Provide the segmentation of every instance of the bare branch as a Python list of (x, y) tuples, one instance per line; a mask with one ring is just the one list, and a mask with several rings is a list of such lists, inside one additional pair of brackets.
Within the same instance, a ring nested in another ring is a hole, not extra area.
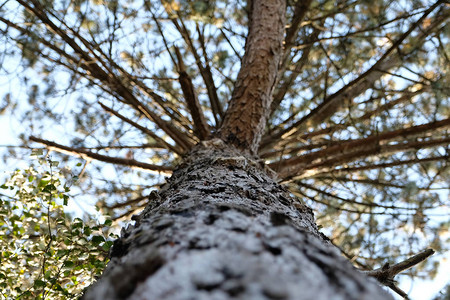
[(160, 144), (156, 142), (152, 143), (148, 143), (140, 145), (109, 145), (105, 146), (87, 147), (83, 147), (83, 149), (90, 150), (102, 150), (121, 149), (166, 149), (165, 147)]
[[(416, 149), (422, 149), (442, 145), (446, 145), (450, 143), (450, 138), (442, 138), (425, 141), (422, 141), (405, 143), (401, 143), (385, 146), (374, 146), (371, 148), (364, 149), (346, 154), (342, 154), (316, 163), (305, 164), (283, 169), (279, 174), (283, 179), (289, 179), (291, 175), (297, 178), (314, 176), (319, 173), (328, 172), (337, 165), (342, 165), (365, 157), (377, 155), (385, 155), (403, 151), (408, 151)], [(295, 174), (301, 174), (300, 176), (296, 176)], [(308, 173), (304, 171), (309, 170)]]
[(305, 1), (297, 1), (296, 6), (295, 4), (294, 14), (285, 35), (283, 54), (281, 61), (280, 73), (283, 74), (288, 63), (291, 49), (294, 44), (296, 38), (301, 27), (301, 24), (307, 13), (312, 2), (312, 0), (307, 0)]
[[(325, 191), (305, 183), (298, 181), (294, 181), (297, 185), (314, 191), (327, 197), (336, 199), (345, 203), (349, 203), (353, 205), (358, 205), (371, 207), (376, 208), (390, 209), (397, 210), (416, 210), (416, 208), (412, 207), (403, 207), (391, 205), (385, 205), (377, 203), (369, 202), (361, 202), (350, 199), (347, 199)], [(433, 207), (427, 207), (425, 209), (435, 208)]]
[(110, 206), (106, 206), (107, 209), (116, 209), (121, 208), (127, 206), (136, 204), (144, 200), (147, 200), (149, 196), (148, 195), (144, 195), (139, 197), (127, 200), (128, 201), (117, 203), (115, 204)]
[(172, 170), (172, 167), (150, 164), (137, 161), (133, 159), (127, 159), (102, 155), (94, 152), (79, 148), (75, 148), (62, 145), (46, 140), (31, 136), (29, 139), (32, 141), (45, 145), (49, 150), (53, 150), (61, 153), (74, 156), (78, 156), (84, 159), (89, 160), (96, 160), (114, 164), (122, 165), (146, 171), (155, 171), (159, 174), (170, 174)]
[(311, 124), (316, 124), (323, 121), (339, 109), (337, 108), (342, 105), (342, 99), (349, 98), (348, 91), (351, 88), (357, 85), (361, 86), (361, 81), (365, 81), (368, 83), (367, 87), (363, 89), (360, 87), (354, 90), (362, 90), (357, 93), (358, 95), (380, 77), (384, 73), (379, 71), (380, 70), (392, 69), (392, 67), (397, 65), (399, 60), (397, 57), (392, 57), (388, 58), (391, 53), (400, 46), (403, 41), (410, 35), (413, 30), (417, 28), (430, 13), (441, 4), (445, 1), (439, 0), (423, 13), (423, 15), (415, 22), (411, 25), (409, 29), (396, 40), (388, 50), (378, 59), (376, 63), (363, 73), (334, 94), (325, 99), (324, 102), (314, 109), (297, 124), (297, 127), (303, 124), (307, 121)]
[[(269, 166), (274, 167), (283, 168), (288, 166), (292, 167), (292, 166), (304, 163), (311, 164), (317, 159), (327, 158), (329, 160), (335, 159), (333, 156), (345, 155), (346, 156), (358, 153), (361, 154), (367, 152), (379, 151), (383, 147), (390, 150), (394, 150), (396, 146), (400, 147), (397, 149), (404, 149), (405, 144), (400, 143), (395, 145), (382, 146), (389, 141), (401, 138), (403, 139), (414, 136), (427, 133), (432, 130), (443, 129), (450, 127), (450, 118), (442, 120), (420, 125), (413, 126), (405, 128), (377, 134), (372, 135), (368, 137), (356, 140), (342, 141), (338, 144), (319, 151), (288, 159), (270, 164)], [(414, 143), (414, 146), (426, 145), (427, 141)]]
[[(178, 22), (176, 18), (171, 19), (173, 23), (177, 29), (180, 33), (186, 43), (194, 57), (199, 70), (205, 84), (213, 113), (217, 127), (220, 123), (220, 121), (223, 116), (223, 110), (219, 100), (210, 67), (207, 61), (204, 67), (202, 63), (200, 56), (197, 51), (195, 47), (187, 29), (180, 15), (177, 13), (178, 20), (180, 20), (181, 26)], [(170, 16), (171, 12), (167, 11)]]
[(281, 62), (284, 62), (290, 51), (290, 49), (294, 43), (300, 29), (301, 24), (307, 13), (312, 2), (312, 0), (308, 0), (304, 1), (298, 1), (295, 6), (294, 14), (287, 30), (286, 31), (284, 50), (284, 56)]
[[(344, 35), (337, 35), (318, 38), (309, 42), (304, 42), (293, 47), (295, 49), (302, 49), (308, 46), (312, 43), (315, 43), (328, 40), (347, 38), (363, 33), (377, 30), (381, 29), (387, 25), (402, 20), (410, 18), (414, 16), (422, 13), (427, 10), (422, 10), (411, 13), (406, 13), (384, 22), (382, 22), (376, 25), (364, 28), (349, 32)], [(304, 23), (311, 23), (318, 20), (324, 20), (331, 16), (325, 16), (322, 18), (313, 18)], [(360, 38), (367, 38), (367, 36), (361, 35)]]
[[(97, 55), (93, 58), (80, 47), (75, 40), (68, 36), (65, 30), (61, 29), (48, 18), (44, 12), (40, 4), (34, 0), (30, 0), (34, 5), (34, 7), (22, 0), (18, 0), (19, 3), (37, 17), (56, 35), (62, 38), (80, 57), (80, 66), (86, 69), (90, 75), (104, 83), (118, 96), (122, 98), (128, 104), (143, 114), (169, 135), (173, 140), (186, 150), (192, 147), (193, 143), (188, 140), (188, 134), (180, 132), (180, 131), (168, 122), (165, 121), (137, 99), (133, 94), (113, 72), (106, 65)], [(85, 46), (90, 44), (85, 39), (78, 35), (79, 38)], [(99, 61), (103, 67), (107, 68), (108, 72), (103, 69), (95, 61)]]
[(233, 51), (235, 53), (236, 57), (238, 57), (240, 61), (242, 61), (242, 57), (237, 51), (229, 39), (226, 35), (222, 28), (219, 29), (221, 33), (225, 39), (228, 43), (230, 47)]
[(401, 189), (405, 188), (405, 186), (400, 185), (390, 182), (377, 180), (367, 179), (356, 179), (349, 177), (324, 176), (316, 176), (318, 177), (314, 177), (319, 180), (328, 182), (332, 181), (345, 182), (352, 182), (362, 184), (366, 184), (376, 186), (387, 187), (391, 187)]
[[(352, 124), (338, 124), (328, 127), (303, 134), (299, 136), (294, 135), (290, 137), (285, 137), (277, 142), (277, 144), (268, 148), (275, 151), (267, 152), (265, 151), (271, 143), (272, 140), (270, 136), (266, 137), (261, 144), (260, 150), (262, 157), (275, 157), (281, 153), (286, 154), (291, 154), (295, 152), (295, 149), (304, 150), (306, 146), (291, 147), (287, 147), (287, 145), (300, 142), (304, 143), (306, 141), (310, 139), (314, 140), (325, 135), (330, 135), (334, 132), (347, 128), (356, 122), (361, 123), (368, 120), (373, 116), (382, 112), (387, 111), (399, 104), (410, 100), (415, 96), (430, 90), (430, 85), (423, 85), (421, 88), (411, 93), (408, 89), (402, 90), (403, 95), (376, 108), (376, 109), (367, 112), (362, 116), (354, 118)], [(324, 143), (321, 143), (317, 146), (323, 146)], [(330, 140), (327, 144), (333, 144)], [(286, 153), (285, 149), (291, 149)], [(310, 144), (308, 147), (312, 149)], [(373, 99), (368, 100), (373, 102)], [(276, 149), (282, 149), (280, 150), (274, 150)]]
[(395, 276), (400, 273), (415, 266), (416, 265), (424, 261), (436, 252), (432, 249), (427, 249), (407, 259), (392, 266), (388, 262), (382, 267), (378, 269), (369, 271), (362, 271), (367, 275), (375, 278), (382, 284), (389, 287), (397, 293), (406, 299), (408, 299), (407, 294), (395, 285)]
[(314, 202), (319, 203), (326, 206), (334, 209), (338, 211), (342, 211), (359, 214), (378, 215), (393, 215), (397, 216), (405, 213), (391, 212), (393, 213), (385, 212), (375, 212), (371, 210), (362, 210), (350, 209), (333, 205), (329, 202), (320, 200), (314, 197), (310, 196), (298, 189), (298, 190), (294, 191), (290, 191), (295, 195), (300, 198), (307, 198)]
[[(306, 64), (308, 62), (308, 58), (313, 46), (313, 43), (308, 44), (310, 45), (303, 49), (301, 57), (293, 64), (295, 66), (287, 78), (283, 80), (281, 86), (278, 87), (274, 95), (274, 98), (272, 104), (271, 113), (273, 114), (280, 104), (284, 98), (287, 92), (294, 82), (299, 75), (300, 75), (303, 68)], [(316, 39), (321, 30), (314, 28), (314, 29), (310, 36), (306, 40), (308, 41), (314, 39)], [(285, 72), (286, 67), (284, 67), (284, 70), (280, 70), (278, 77), (278, 79), (280, 82)]]
[(177, 147), (171, 145), (162, 139), (156, 134), (147, 128), (144, 127), (128, 118), (127, 118), (118, 112), (112, 109), (100, 102), (98, 102), (101, 107), (108, 112), (124, 121), (129, 124), (133, 126), (152, 138), (156, 141), (162, 146), (173, 151), (179, 155), (183, 154), (182, 153), (182, 150)]
[(210, 134), (210, 130), (208, 125), (205, 119), (201, 106), (195, 93), (194, 87), (192, 81), (190, 77), (186, 72), (182, 57), (177, 47), (175, 47), (175, 50), (178, 61), (179, 82), (189, 109), (191, 113), (195, 129), (195, 131), (201, 140), (207, 139)]
[(399, 161), (384, 163), (367, 165), (363, 166), (353, 167), (349, 167), (336, 169), (324, 170), (319, 171), (316, 173), (305, 177), (322, 175), (323, 174), (331, 173), (337, 176), (341, 174), (353, 173), (359, 171), (369, 170), (374, 169), (383, 169), (397, 166), (404, 165), (418, 164), (423, 162), (438, 161), (449, 161), (450, 156), (439, 156), (435, 157), (432, 157), (420, 159), (403, 160)]

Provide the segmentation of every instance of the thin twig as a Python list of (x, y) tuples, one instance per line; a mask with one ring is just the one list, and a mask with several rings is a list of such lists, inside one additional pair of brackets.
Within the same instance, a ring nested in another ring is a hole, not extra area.
[(378, 269), (374, 270), (366, 271), (362, 271), (367, 275), (375, 278), (383, 285), (387, 286), (400, 295), (405, 299), (409, 299), (408, 298), (407, 294), (398, 287), (396, 286), (394, 278), (396, 275), (408, 269), (409, 269), (422, 262), (435, 253), (434, 249), (427, 249), (403, 261), (391, 266), (388, 262), (382, 267)]

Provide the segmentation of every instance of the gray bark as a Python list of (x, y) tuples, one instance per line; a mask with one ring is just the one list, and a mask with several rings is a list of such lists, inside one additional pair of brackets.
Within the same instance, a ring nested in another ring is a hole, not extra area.
[(101, 299), (278, 299), (390, 299), (389, 295), (373, 280), (362, 274), (350, 265), (318, 230), (315, 224), (312, 211), (271, 178), (270, 173), (250, 157), (243, 156), (242, 152), (226, 145), (217, 138), (200, 144), (189, 153), (160, 191), (152, 193), (149, 205), (136, 220), (136, 224), (123, 230), (121, 238), (115, 242), (111, 252), (111, 260), (102, 277), (85, 293), (84, 300)]

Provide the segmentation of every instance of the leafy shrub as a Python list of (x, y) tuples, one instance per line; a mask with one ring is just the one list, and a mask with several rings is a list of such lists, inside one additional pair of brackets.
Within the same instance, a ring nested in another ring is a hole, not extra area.
[(115, 234), (109, 234), (111, 223), (110, 219), (100, 224), (92, 219), (87, 221), (77, 218), (73, 218), (64, 211), (69, 201), (69, 195), (70, 187), (63, 184), (64, 179), (55, 161), (40, 159), (40, 166), (13, 172), (10, 177), (1, 187), (3, 191), (0, 195), (0, 247), (1, 251), (0, 276), (0, 298), (9, 299), (68, 299), (78, 297), (86, 286), (92, 283), (101, 273), (107, 262), (107, 253), (112, 244), (111, 239), (115, 238)]

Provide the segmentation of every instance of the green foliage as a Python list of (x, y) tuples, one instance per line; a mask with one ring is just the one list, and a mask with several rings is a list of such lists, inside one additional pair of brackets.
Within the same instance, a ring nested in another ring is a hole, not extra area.
[(80, 295), (83, 289), (95, 280), (101, 273), (107, 262), (107, 253), (112, 244), (111, 239), (116, 237), (109, 233), (112, 221), (108, 220), (100, 224), (92, 220), (85, 221), (79, 218), (71, 218), (65, 211), (69, 202), (69, 195), (70, 187), (63, 184), (62, 176), (58, 168), (58, 162), (40, 159), (41, 166), (14, 171), (11, 176), (1, 187), (3, 192), (0, 196), (0, 247), (1, 251), (0, 278), (0, 294), (3, 299), (73, 299)]

